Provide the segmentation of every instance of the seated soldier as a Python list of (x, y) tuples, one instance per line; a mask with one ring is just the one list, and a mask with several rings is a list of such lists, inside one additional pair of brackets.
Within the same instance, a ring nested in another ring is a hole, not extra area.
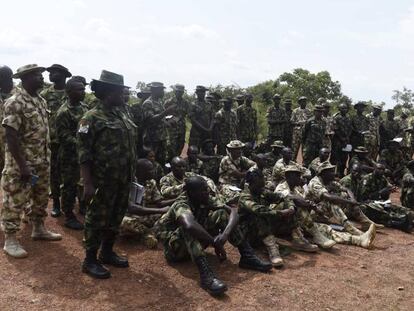
[(142, 154), (142, 158), (146, 158), (151, 161), (154, 167), (154, 178), (156, 181), (158, 186), (160, 181), (160, 180), (164, 175), (164, 169), (159, 162), (156, 161), (155, 152), (150, 148), (145, 147), (143, 150)]
[(380, 154), (379, 161), (385, 165), (386, 174), (394, 184), (398, 185), (401, 179), (405, 172), (405, 166), (406, 162), (403, 154), (400, 149), (400, 143), (394, 140), (390, 140), (387, 145), (387, 148), (382, 150)]
[(183, 195), (178, 198), (167, 213), (163, 215), (157, 224), (157, 236), (163, 242), (165, 259), (170, 262), (176, 262), (190, 258), (196, 264), (200, 274), (201, 287), (213, 295), (219, 295), (227, 291), (227, 286), (217, 278), (210, 267), (206, 257), (205, 248), (212, 245), (219, 260), (225, 260), (227, 256), (224, 247), (227, 240), (238, 249), (241, 256), (238, 267), (265, 272), (272, 270), (272, 265), (259, 259), (243, 235), (237, 224), (238, 218), (237, 208), (227, 206), (210, 197), (207, 183), (201, 176), (194, 176), (186, 179)]
[(205, 174), (205, 176), (211, 179), (216, 183), (218, 183), (219, 173), (219, 169), (220, 163), (223, 157), (224, 156), (218, 155), (216, 154), (214, 148), (214, 143), (212, 139), (208, 139), (203, 142), (202, 147), (202, 152), (199, 156), (199, 159), (203, 162)]
[(187, 170), (188, 172), (192, 172), (199, 175), (205, 175), (204, 167), (203, 162), (199, 159), (198, 158), (199, 151), (197, 146), (192, 145), (188, 147), (187, 152), (187, 160), (186, 158), (187, 166)]
[(332, 165), (328, 162), (324, 162), (319, 166), (318, 175), (313, 178), (309, 183), (306, 198), (318, 204), (325, 218), (322, 222), (329, 221), (331, 217), (336, 222), (343, 226), (345, 230), (353, 235), (361, 235), (364, 233), (356, 228), (348, 219), (347, 215), (351, 216), (362, 223), (365, 227), (369, 227), (373, 222), (364, 215), (359, 207), (359, 203), (355, 199), (351, 191), (343, 187), (337, 182), (335, 180), (335, 170), (336, 166)]
[(340, 180), (340, 184), (346, 188), (350, 190), (351, 190), (354, 195), (358, 193), (358, 187), (361, 179), (362, 173), (362, 168), (359, 162), (354, 162), (350, 170), (350, 174), (349, 174), (345, 176)]
[(283, 261), (280, 255), (277, 243), (276, 243), (274, 234), (288, 232), (292, 238), (292, 247), (298, 250), (309, 252), (316, 252), (318, 248), (314, 245), (310, 244), (304, 237), (297, 223), (295, 213), (295, 204), (288, 198), (284, 199), (279, 193), (265, 192), (265, 184), (262, 172), (258, 169), (248, 170), (246, 177), (246, 182), (248, 185), (240, 195), (239, 202), (240, 226), (250, 241), (255, 243), (262, 242), (267, 248), (271, 262), (275, 267), (279, 267), (283, 265)]
[(397, 228), (406, 232), (411, 232), (413, 225), (413, 212), (402, 206), (380, 201), (385, 201), (389, 199), (391, 193), (397, 191), (396, 187), (390, 184), (385, 175), (385, 167), (382, 163), (377, 163), (374, 172), (364, 176), (358, 186), (357, 197), (359, 201), (364, 203), (363, 207), (366, 214), (375, 221), (389, 227)]
[(410, 160), (406, 165), (408, 170), (407, 171), (404, 175), (402, 180), (401, 195), (400, 201), (403, 206), (410, 209), (414, 211), (414, 160)]
[(311, 173), (311, 176), (314, 177), (317, 173), (318, 168), (321, 163), (328, 161), (330, 157), (331, 151), (329, 148), (324, 148), (321, 148), (319, 152), (319, 156), (312, 161), (309, 166), (309, 169)]
[(269, 161), (269, 166), (272, 167), (275, 165), (278, 160), (282, 158), (282, 154), (281, 152), (284, 147), (283, 142), (284, 141), (277, 140), (279, 141), (275, 141), (269, 146), (273, 149), (271, 151), (266, 153), (266, 157), (268, 157)]
[(222, 195), (226, 202), (237, 200), (244, 183), (244, 178), (249, 168), (256, 165), (256, 163), (246, 157), (242, 156), (242, 151), (244, 144), (237, 140), (232, 140), (227, 146), (227, 151), (228, 155), (223, 158), (220, 164), (219, 171), (219, 183), (220, 191)]
[(292, 150), (288, 147), (284, 147), (282, 151), (282, 158), (278, 160), (274, 166), (272, 171), (273, 181), (275, 185), (276, 186), (285, 180), (285, 169), (289, 166), (293, 165), (299, 167), (302, 172), (303, 177), (309, 180), (311, 176), (311, 172), (306, 168), (293, 161), (293, 154)]
[(328, 238), (320, 232), (318, 228), (313, 221), (311, 214), (311, 209), (316, 209), (316, 206), (310, 202), (304, 200), (305, 196), (305, 191), (303, 188), (305, 181), (302, 177), (302, 170), (295, 165), (290, 165), (285, 170), (285, 181), (279, 184), (276, 188), (275, 192), (285, 198), (291, 198), (295, 203), (297, 207), (297, 215), (299, 224), (304, 231), (313, 237), (313, 242), (324, 249), (332, 248), (336, 243), (336, 242)]
[(163, 199), (157, 187), (156, 182), (153, 178), (154, 174), (153, 163), (147, 159), (138, 159), (136, 167), (136, 177), (139, 184), (144, 186), (145, 190), (142, 205), (133, 204), (129, 206), (127, 212), (122, 221), (120, 229), (120, 234), (124, 236), (135, 236), (141, 239), (148, 248), (153, 248), (157, 246), (158, 241), (152, 231), (153, 226), (160, 216), (168, 210), (168, 206), (172, 204), (175, 200), (163, 200)]
[(265, 181), (265, 189), (268, 191), (273, 192), (275, 188), (273, 181), (272, 173), (272, 169), (268, 166), (268, 162), (269, 160), (265, 154), (261, 153), (254, 155), (254, 160), (256, 164), (256, 166), (252, 166), (248, 171), (253, 171), (251, 170), (259, 169), (262, 173), (264, 177)]
[(360, 173), (363, 175), (373, 172), (376, 162), (369, 157), (369, 152), (365, 147), (361, 146), (359, 146), (353, 150), (354, 154), (353, 156), (349, 162), (349, 166), (347, 167), (351, 168), (354, 164), (358, 164), (360, 169)]

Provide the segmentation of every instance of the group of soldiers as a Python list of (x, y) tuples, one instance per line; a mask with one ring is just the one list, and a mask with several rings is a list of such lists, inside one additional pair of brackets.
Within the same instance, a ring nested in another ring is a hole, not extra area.
[[(239, 250), (241, 268), (265, 272), (285, 264), (279, 250), (280, 245), (311, 253), (331, 248), (338, 243), (370, 248), (373, 244), (377, 230), (385, 226), (411, 232), (413, 224), (414, 194), (413, 125), (409, 123), (410, 112), (404, 110), (397, 120), (392, 110), (388, 110), (386, 120), (381, 119), (381, 106), (372, 105), (372, 113), (365, 115), (366, 103), (360, 101), (354, 105), (355, 115), (349, 116), (349, 104), (339, 104), (337, 114), (330, 114), (330, 104), (321, 97), (311, 110), (305, 97), (298, 98), (298, 107), (292, 110), (292, 100), (286, 98), (282, 109), (280, 94), (273, 95), (273, 105), (267, 111), (268, 137), (258, 144), (257, 112), (252, 105), (252, 94), (241, 94), (234, 98), (225, 98), (203, 86), (196, 86), (194, 102), (185, 101), (185, 86), (178, 84), (172, 86), (174, 97), (164, 100), (164, 84), (154, 81), (138, 92), (139, 103), (130, 104), (130, 88), (124, 85), (123, 75), (104, 70), (89, 85), (93, 93), (86, 101), (85, 88), (88, 84), (83, 76), (73, 76), (63, 65), (55, 64), (47, 68), (32, 64), (18, 68), (14, 74), (8, 66), (0, 66), (3, 164), (2, 178), (3, 204), (1, 211), (1, 222), (5, 237), (4, 252), (13, 257), (20, 258), (29, 256), (16, 236), (22, 220), (32, 223), (32, 239), (37, 240), (60, 240), (62, 236), (47, 229), (44, 224), (49, 197), (53, 200), (52, 216), (59, 217), (63, 211), (66, 227), (84, 232), (85, 257), (81, 270), (95, 278), (108, 278), (112, 275), (106, 266), (128, 267), (130, 262), (113, 251), (117, 236), (137, 239), (149, 248), (156, 248), (161, 241), (168, 263), (191, 259), (199, 270), (202, 288), (215, 296), (227, 291), (227, 285), (215, 275), (206, 257), (206, 248), (212, 247), (220, 261), (227, 259), (225, 245), (227, 241)], [(265, 246), (269, 261), (258, 258), (253, 248)], [(392, 203), (389, 196), (401, 187), (401, 205)], [(48, 71), (51, 84), (44, 86), (43, 71)], [(188, 120), (191, 124), (188, 148), (185, 147)], [(83, 224), (75, 209), (76, 200), (84, 220)], [(22, 81), (14, 87), (13, 78)]]

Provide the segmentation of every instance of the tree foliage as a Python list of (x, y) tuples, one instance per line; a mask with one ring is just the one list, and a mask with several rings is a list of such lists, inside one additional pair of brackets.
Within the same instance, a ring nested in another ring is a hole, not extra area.
[(396, 102), (397, 106), (395, 107), (399, 108), (400, 107), (412, 109), (414, 100), (414, 95), (413, 91), (409, 89), (404, 86), (402, 91), (398, 90), (393, 90), (393, 92), (392, 99)]

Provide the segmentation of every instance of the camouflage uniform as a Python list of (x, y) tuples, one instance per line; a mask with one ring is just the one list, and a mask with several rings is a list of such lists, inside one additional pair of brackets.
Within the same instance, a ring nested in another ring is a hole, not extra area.
[(58, 110), (56, 114), (56, 134), (59, 147), (58, 152), (58, 160), (61, 174), (62, 190), (62, 209), (64, 213), (70, 213), (73, 209), (80, 184), (80, 170), (77, 155), (76, 135), (79, 122), (83, 115), (88, 111), (88, 107), (82, 103), (76, 106), (72, 106), (69, 101), (66, 101)]
[(257, 111), (251, 106), (244, 104), (240, 106), (236, 109), (237, 114), (238, 124), (237, 130), (238, 128), (238, 139), (244, 143), (249, 142), (253, 143), (256, 142), (258, 133), (257, 126)]
[(380, 139), (379, 128), (382, 121), (380, 116), (374, 116), (372, 112), (366, 115), (369, 123), (369, 131), (370, 133), (366, 141), (366, 146), (369, 151), (369, 157), (372, 159), (376, 160), (378, 156), (379, 151)]
[[(167, 213), (163, 215), (156, 225), (157, 237), (163, 242), (165, 258), (171, 262), (186, 260), (190, 258), (194, 261), (198, 257), (206, 255), (204, 250), (205, 246), (198, 240), (181, 227), (177, 220), (184, 214), (192, 214), (197, 222), (208, 232), (214, 237), (225, 229), (229, 220), (229, 216), (222, 203), (210, 197), (209, 205), (203, 205), (197, 208), (192, 205), (187, 196), (183, 193), (171, 207)], [(244, 240), (243, 235), (239, 228), (236, 226), (231, 233), (229, 237), (229, 241), (232, 245), (237, 246), (241, 244)]]
[(133, 121), (137, 127), (137, 136), (136, 140), (137, 146), (137, 155), (138, 153), (139, 155), (142, 150), (143, 144), (143, 138), (145, 126), (143, 121), (144, 115), (143, 117), (143, 112), (142, 103), (135, 103), (130, 106), (130, 110), (131, 116)]
[[(160, 217), (160, 215), (150, 215), (140, 216), (127, 213), (123, 218), (120, 228), (120, 235), (127, 236), (133, 235), (134, 236), (142, 237), (147, 234), (152, 232), (154, 224)], [(142, 205), (146, 207), (156, 208), (156, 203), (162, 201), (162, 196), (160, 192), (157, 187), (156, 181), (153, 179), (146, 181), (144, 186), (145, 190)]]
[[(212, 106), (204, 101), (197, 101), (191, 105), (190, 110), (189, 116), (191, 120), (195, 120), (206, 128), (210, 128), (213, 118), (213, 110)], [(211, 134), (204, 133), (199, 131), (193, 123), (190, 133), (189, 145), (194, 145), (201, 148), (203, 142), (207, 139), (212, 139)]]
[(100, 103), (93, 109), (88, 111), (80, 121), (77, 144), (80, 164), (90, 163), (93, 184), (96, 190), (95, 194), (88, 204), (85, 218), (84, 245), (87, 250), (99, 249), (102, 239), (113, 241), (118, 233), (119, 228), (128, 206), (130, 183), (133, 179), (135, 158), (135, 142), (137, 127), (118, 107), (107, 107)]
[(350, 117), (347, 115), (344, 116), (339, 113), (334, 117), (333, 125), (334, 131), (334, 135), (332, 141), (332, 145), (331, 160), (332, 164), (337, 165), (337, 169), (340, 176), (343, 176), (348, 158), (348, 153), (342, 150), (346, 145), (351, 143), (350, 138), (352, 131), (352, 125)]
[(405, 172), (405, 167), (404, 167), (406, 160), (401, 150), (398, 150), (392, 151), (388, 149), (383, 149), (380, 154), (379, 161), (383, 162), (385, 164), (386, 168), (390, 170), (393, 174), (393, 179), (398, 182)]
[(405, 207), (409, 208), (414, 211), (414, 178), (413, 173), (409, 171), (409, 172), (405, 173), (402, 180), (401, 192), (401, 196), (400, 200), (402, 205)]
[(365, 138), (367, 134), (362, 134), (362, 132), (369, 132), (369, 121), (367, 117), (363, 115), (360, 115), (356, 114), (351, 118), (352, 130), (351, 141), (351, 145), (355, 148), (359, 146), (366, 146), (365, 142)]
[(307, 121), (303, 129), (302, 139), (303, 147), (303, 165), (307, 167), (311, 162), (314, 159), (319, 155), (319, 151), (323, 146), (323, 140), (325, 135), (326, 129), (326, 125), (323, 119), (317, 120), (313, 117)]
[(274, 166), (272, 172), (273, 182), (274, 182), (276, 186), (285, 180), (285, 171), (288, 166), (294, 166), (298, 168), (299, 168), (303, 175), (307, 175), (310, 176), (311, 172), (306, 168), (293, 161), (289, 161), (288, 165), (285, 163), (283, 158), (279, 160), (278, 160)]
[(273, 168), (277, 161), (281, 159), (282, 157), (281, 153), (280, 152), (277, 156), (273, 151), (271, 151), (265, 154), (265, 155), (268, 160), (267, 165), (268, 166), (271, 168)]
[[(5, 139), (5, 131), (3, 127), (4, 126), (1, 126), (0, 131), (0, 171), (2, 171), (4, 167), (4, 159), (5, 149), (4, 147), (6, 142)], [(0, 115), (1, 121), (3, 118), (4, 104), (2, 96), (2, 94), (0, 94)]]
[(203, 164), (205, 173), (205, 177), (206, 176), (210, 178), (216, 183), (218, 182), (219, 174), (219, 169), (220, 163), (223, 157), (218, 155), (217, 156), (211, 157), (208, 159), (203, 160)]
[(392, 140), (397, 137), (400, 133), (400, 125), (394, 120), (396, 119), (392, 120), (385, 119), (385, 120), (381, 122), (379, 129), (380, 139), (380, 150), (385, 149), (389, 140)]
[(403, 118), (400, 116), (395, 118), (395, 124), (396, 122), (399, 126), (400, 132), (399, 131), (398, 137), (404, 138), (403, 139), (401, 143), (401, 150), (402, 150), (406, 160), (411, 160), (412, 156), (411, 155), (411, 150), (410, 135), (407, 131), (410, 127), (410, 123), (408, 118)]
[(196, 159), (196, 162), (191, 164), (187, 157), (186, 161), (187, 163), (187, 170), (188, 172), (192, 172), (198, 175), (205, 175), (204, 163), (199, 159)]
[(47, 216), (46, 210), (48, 202), (50, 153), (49, 144), (49, 128), (46, 102), (39, 96), (33, 97), (22, 88), (16, 90), (15, 94), (7, 100), (4, 106), (4, 111), (2, 125), (11, 127), (17, 131), (20, 138), (20, 146), (29, 169), (39, 178), (35, 186), (25, 185), (21, 183), (21, 177), (19, 168), (10, 151), (7, 144), (5, 147), (5, 165), (2, 177), (3, 201), (3, 207), (1, 211), (1, 218), (3, 230), (7, 233), (14, 233), (20, 229), (20, 218), (23, 211), (28, 205), (29, 211), (28, 215), (33, 221), (42, 220)]
[[(284, 132), (287, 121), (287, 116), (283, 108), (281, 108), (272, 107), (268, 109), (266, 117), (267, 117), (268, 125), (268, 140), (272, 142), (278, 140), (284, 141)], [(277, 124), (271, 124), (271, 122), (281, 122)]]
[(301, 109), (303, 108), (298, 107), (293, 110), (291, 120), (292, 125), (294, 126), (293, 131), (293, 138), (292, 147), (294, 158), (295, 160), (297, 157), (300, 146), (302, 144), (302, 140), (303, 126), (304, 128), (306, 122), (312, 117), (312, 112), (307, 108)]
[[(359, 164), (365, 166), (367, 166), (374, 169), (376, 162), (374, 161), (370, 158), (369, 157), (365, 158), (360, 158), (356, 155), (354, 155), (350, 160), (348, 166), (350, 169), (355, 164)], [(363, 167), (361, 167), (361, 174), (364, 175), (367, 173), (371, 173), (366, 171), (365, 171)]]
[(53, 85), (51, 85), (39, 94), (46, 100), (49, 114), (50, 147), (51, 151), (50, 178), (50, 185), (51, 195), (54, 200), (58, 200), (60, 197), (60, 191), (61, 177), (59, 164), (58, 157), (59, 145), (57, 136), (56, 131), (56, 115), (58, 110), (63, 103), (66, 99), (66, 95), (65, 90), (56, 90)]
[(215, 132), (217, 135), (216, 139), (217, 145), (217, 153), (222, 155), (226, 155), (226, 150), (227, 152), (226, 146), (229, 142), (237, 138), (237, 126), (238, 122), (236, 113), (233, 110), (227, 111), (223, 109), (216, 113), (215, 118)]
[(169, 144), (168, 147), (168, 158), (170, 159), (175, 156), (180, 156), (185, 143), (186, 127), (186, 118), (189, 112), (190, 108), (190, 104), (184, 100), (178, 101), (176, 97), (175, 97), (165, 103), (165, 107), (168, 108), (169, 106), (176, 105), (176, 108), (174, 112), (174, 116), (168, 121), (168, 128), (167, 126)]
[(150, 97), (145, 100), (142, 107), (143, 111), (143, 121), (145, 125), (144, 138), (144, 143), (149, 146), (154, 150), (157, 160), (161, 165), (165, 164), (166, 159), (167, 145), (167, 132), (165, 123), (164, 118), (160, 120), (154, 121), (149, 121), (153, 116), (162, 113), (165, 109), (163, 105), (160, 101), (156, 101)]
[(326, 125), (326, 130), (325, 135), (323, 139), (323, 146), (328, 148), (331, 149), (332, 147), (332, 145), (331, 136), (334, 130), (334, 120), (333, 116), (327, 115), (329, 116), (324, 116), (322, 117)]
[(352, 175), (353, 174), (349, 174), (345, 176), (340, 180), (340, 184), (344, 187), (350, 190), (356, 195), (358, 190), (359, 184), (359, 180), (355, 179)]
[(292, 148), (293, 136), (293, 126), (291, 120), (293, 111), (291, 110), (286, 110), (285, 108), (285, 111), (287, 119), (285, 126), (284, 133), (285, 133), (283, 141), (284, 145), (288, 147)]

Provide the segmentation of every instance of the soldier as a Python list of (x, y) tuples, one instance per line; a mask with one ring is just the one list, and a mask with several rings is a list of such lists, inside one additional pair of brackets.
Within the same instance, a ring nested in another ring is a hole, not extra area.
[(238, 132), (238, 139), (245, 143), (249, 142), (255, 145), (257, 138), (258, 131), (257, 124), (257, 112), (252, 106), (253, 99), (253, 95), (249, 94), (246, 94), (245, 98), (245, 103), (237, 108), (237, 116), (238, 124), (237, 128)]
[(204, 162), (203, 163), (204, 168), (205, 176), (210, 178), (211, 179), (216, 183), (218, 183), (219, 173), (219, 169), (220, 163), (223, 157), (224, 156), (218, 155), (216, 155), (214, 149), (214, 144), (213, 140), (209, 139), (208, 139), (203, 142), (202, 147), (202, 154), (199, 155), (199, 159)]
[(43, 85), (43, 78), (42, 73), (46, 68), (31, 64), (19, 68), (12, 78), (21, 78), (21, 87), (16, 90), (15, 94), (6, 101), (4, 108), (2, 125), (5, 129), (6, 146), (5, 151), (5, 165), (2, 176), (3, 204), (1, 211), (1, 226), (5, 234), (4, 251), (9, 255), (16, 258), (22, 258), (28, 255), (16, 238), (16, 234), (20, 229), (21, 214), (28, 205), (29, 211), (28, 216), (31, 220), (33, 226), (31, 236), (33, 240), (61, 240), (61, 235), (47, 230), (44, 225), (44, 220), (47, 215), (46, 210), (48, 202), (50, 154), (49, 143), (49, 128), (46, 102), (37, 94)]
[[(81, 169), (81, 176), (84, 182), (84, 199), (87, 205), (84, 228), (84, 244), (86, 252), (86, 257), (83, 262), (82, 271), (96, 278), (109, 278), (111, 275), (109, 271), (103, 264), (124, 268), (129, 266), (128, 260), (119, 256), (114, 252), (113, 247), (123, 218), (128, 207), (130, 185), (134, 177), (134, 170), (136, 155), (136, 136), (137, 126), (118, 108), (124, 104), (124, 83), (123, 76), (109, 71), (103, 70), (99, 79), (91, 81), (91, 88), (95, 95), (100, 101), (96, 107), (85, 114), (80, 121), (77, 138), (79, 161)], [(97, 252), (100, 247), (99, 262), (97, 258)]]
[(366, 146), (369, 151), (369, 157), (375, 161), (377, 159), (379, 151), (380, 139), (379, 128), (382, 121), (381, 116), (382, 106), (377, 104), (373, 104), (372, 107), (373, 111), (366, 115), (369, 123), (369, 130), (370, 134), (366, 142)]
[(287, 117), (285, 111), (282, 109), (280, 107), (281, 98), (279, 94), (275, 94), (273, 97), (274, 106), (268, 109), (267, 113), (268, 131), (268, 141), (273, 141), (278, 140), (283, 141), (284, 137), (284, 131), (287, 121)]
[(222, 97), (219, 93), (215, 92), (209, 92), (209, 94), (205, 97), (205, 101), (211, 106), (212, 112), (212, 118), (222, 107), (222, 106), (220, 102), (220, 99), (222, 99)]
[(323, 146), (324, 146), (330, 149), (332, 148), (332, 139), (334, 132), (334, 126), (333, 122), (334, 122), (333, 116), (330, 115), (330, 110), (331, 106), (330, 105), (324, 98), (321, 98), (317, 100), (322, 104), (323, 108), (323, 120), (325, 121), (326, 125), (326, 131), (323, 142)]
[(139, 159), (136, 164), (136, 174), (137, 182), (144, 187), (144, 195), (142, 200), (139, 204), (133, 203), (129, 205), (127, 212), (121, 223), (120, 231), (120, 235), (125, 236), (131, 236), (139, 238), (147, 248), (153, 248), (157, 247), (158, 241), (153, 231), (153, 227), (155, 223), (162, 215), (168, 211), (169, 207), (175, 200), (164, 200), (159, 190), (158, 190), (156, 182), (153, 178), (154, 177), (153, 164), (147, 159)]
[(285, 126), (284, 133), (285, 133), (283, 142), (285, 146), (292, 148), (293, 132), (293, 126), (291, 120), (293, 111), (292, 108), (292, 99), (288, 98), (284, 100), (284, 108), (287, 118), (287, 120)]
[(198, 175), (205, 175), (204, 165), (202, 161), (198, 158), (199, 153), (199, 149), (195, 146), (189, 146), (187, 150), (187, 160), (186, 158), (187, 166), (187, 170), (188, 172), (192, 172)]
[(85, 96), (85, 87), (81, 82), (71, 79), (66, 83), (66, 92), (68, 99), (58, 110), (56, 114), (56, 129), (57, 141), (59, 146), (58, 155), (59, 166), (61, 170), (62, 192), (62, 207), (65, 217), (65, 226), (71, 229), (78, 230), (83, 230), (83, 224), (78, 221), (73, 211), (77, 195), (79, 199), (80, 212), (85, 215), (85, 205), (80, 195), (80, 170), (77, 155), (76, 136), (79, 122), (83, 115), (88, 111), (88, 107), (82, 102)]
[(143, 123), (145, 124), (144, 137), (144, 143), (152, 149), (155, 153), (157, 161), (162, 165), (165, 165), (167, 148), (167, 133), (165, 121), (165, 117), (175, 113), (177, 106), (174, 104), (165, 109), (162, 103), (162, 100), (164, 96), (164, 85), (160, 82), (153, 82), (149, 84), (151, 92), (151, 96), (144, 102), (142, 107), (143, 111)]
[[(9, 96), (13, 88), (13, 82), (12, 78), (13, 72), (9, 67), (4, 65), (0, 65), (0, 118), (3, 119), (4, 103)], [(4, 129), (1, 125), (0, 130), (0, 177), (2, 171), (4, 167), (4, 156), (5, 152), (4, 148), (5, 144)]]
[(401, 191), (401, 195), (400, 199), (401, 203), (404, 207), (408, 208), (414, 211), (414, 160), (412, 160), (407, 163), (407, 167), (408, 171), (404, 174), (402, 181)]
[(61, 215), (60, 200), (60, 171), (58, 157), (59, 146), (57, 141), (56, 130), (56, 124), (55, 120), (57, 111), (66, 99), (65, 86), (67, 78), (71, 77), (71, 74), (67, 68), (58, 64), (54, 64), (46, 69), (49, 73), (49, 79), (53, 84), (43, 90), (40, 94), (47, 102), (49, 113), (50, 141), (51, 154), (50, 183), (51, 196), (53, 201), (52, 217), (58, 217)]
[(407, 108), (403, 108), (400, 116), (395, 118), (395, 123), (399, 124), (400, 132), (398, 135), (398, 137), (402, 138), (401, 146), (401, 150), (406, 160), (408, 161), (412, 159), (411, 153), (410, 134), (409, 135), (410, 129), (410, 125), (408, 117), (409, 117), (410, 113), (410, 112)]
[(310, 109), (306, 108), (307, 104), (307, 99), (304, 95), (298, 99), (298, 103), (299, 107), (295, 108), (292, 113), (291, 122), (293, 129), (293, 140), (292, 144), (293, 144), (294, 159), (296, 160), (298, 155), (299, 150), (302, 143), (302, 138), (303, 128), (308, 120), (312, 117), (312, 113)]
[(365, 102), (361, 101), (354, 104), (354, 109), (356, 110), (356, 114), (351, 118), (352, 129), (351, 140), (351, 144), (353, 147), (360, 146), (365, 146), (365, 137), (369, 132), (369, 122), (367, 118), (363, 113), (367, 105)]
[[(145, 127), (145, 125), (143, 121), (144, 117), (142, 108), (145, 101), (147, 99), (151, 96), (151, 92), (149, 88), (146, 87), (141, 89), (141, 90), (137, 92), (137, 97), (140, 101), (133, 103), (130, 107), (130, 112), (132, 116), (132, 120), (137, 126), (137, 153), (139, 154), (143, 152), (143, 147), (144, 143), (143, 142), (143, 138)], [(158, 181), (159, 183), (159, 178)]]
[(183, 97), (185, 90), (185, 86), (180, 84), (176, 84), (171, 87), (174, 92), (174, 97), (165, 103), (165, 108), (174, 105), (176, 106), (173, 116), (167, 121), (168, 125), (169, 148), (168, 155), (168, 160), (175, 156), (180, 156), (185, 143), (186, 127), (186, 118), (189, 112), (190, 107), (189, 104)]
[(323, 147), (323, 140), (325, 135), (326, 129), (326, 123), (322, 118), (323, 106), (316, 105), (314, 109), (314, 117), (310, 118), (306, 123), (303, 129), (302, 139), (303, 149), (303, 166), (308, 167), (312, 160), (316, 158), (319, 154), (319, 150)]
[(333, 121), (333, 128), (334, 133), (332, 141), (332, 149), (331, 160), (332, 164), (337, 165), (337, 173), (339, 177), (343, 177), (348, 159), (349, 151), (346, 151), (346, 147), (351, 144), (352, 123), (350, 118), (348, 114), (349, 109), (347, 104), (343, 103), (339, 105), (339, 114), (336, 114)]
[(150, 160), (153, 165), (154, 175), (154, 179), (156, 180), (157, 184), (158, 186), (159, 184), (161, 179), (165, 174), (164, 168), (157, 162), (155, 157), (155, 153), (152, 149), (144, 148), (140, 156), (141, 157)]
[(382, 150), (386, 148), (389, 141), (392, 140), (397, 137), (400, 133), (401, 132), (399, 123), (394, 121), (394, 109), (388, 109), (387, 111), (387, 115), (386, 120), (382, 121), (379, 128), (380, 140), (380, 150)]
[(355, 164), (357, 163), (360, 167), (361, 175), (365, 175), (374, 171), (376, 163), (376, 162), (369, 158), (369, 152), (366, 147), (360, 146), (359, 146), (354, 149), (354, 155), (349, 162), (349, 167), (351, 167)]
[(379, 161), (384, 164), (387, 171), (387, 175), (390, 177), (394, 184), (399, 184), (402, 177), (405, 172), (405, 166), (406, 160), (400, 149), (400, 143), (394, 140), (390, 140), (387, 145), (388, 147), (382, 150), (380, 154)]
[(237, 104), (236, 105), (238, 106), (234, 107), (236, 110), (241, 106), (245, 104), (246, 96), (242, 94), (238, 94), (237, 96), (236, 94), (235, 100)]
[(282, 158), (282, 152), (281, 154), (282, 149), (286, 146), (283, 145), (283, 141), (279, 140), (280, 141), (275, 141), (269, 146), (273, 149), (271, 151), (265, 154), (268, 159), (268, 167), (274, 168), (273, 167), (277, 161)]
[(309, 169), (311, 173), (312, 178), (313, 177), (316, 175), (320, 165), (324, 162), (329, 161), (329, 158), (331, 154), (331, 150), (325, 147), (323, 148), (321, 148), (319, 152), (319, 156), (312, 161), (309, 166)]
[(230, 98), (227, 98), (220, 100), (223, 104), (223, 108), (215, 114), (214, 139), (217, 144), (217, 153), (221, 155), (226, 155), (226, 145), (231, 141), (237, 139), (237, 125), (238, 123), (237, 118), (237, 114), (231, 109), (233, 100)]
[(203, 141), (212, 138), (212, 133), (214, 125), (213, 118), (213, 108), (211, 104), (206, 103), (205, 98), (205, 94), (208, 89), (203, 86), (198, 85), (200, 86), (196, 86), (195, 95), (196, 93), (196, 100), (191, 106), (189, 115), (192, 125), (190, 133), (189, 145), (195, 145), (200, 148)]
[(274, 267), (280, 267), (284, 264), (280, 255), (278, 245), (275, 239), (276, 230), (283, 226), (287, 227), (286, 231), (291, 234), (292, 240), (292, 248), (307, 252), (316, 252), (318, 248), (310, 243), (304, 238), (296, 220), (295, 209), (295, 205), (289, 198), (285, 198), (278, 193), (265, 192), (265, 181), (262, 172), (257, 169), (253, 169), (246, 174), (246, 180), (247, 186), (241, 194), (239, 201), (240, 226), (249, 240), (256, 243), (261, 242), (265, 245), (268, 251), (269, 258)]
[(209, 246), (213, 247), (218, 258), (223, 262), (227, 257), (224, 245), (228, 241), (238, 249), (241, 256), (238, 267), (266, 272), (272, 269), (272, 265), (259, 259), (249, 244), (243, 236), (237, 225), (237, 208), (227, 206), (210, 198), (206, 181), (201, 176), (194, 176), (187, 179), (184, 187), (185, 193), (173, 204), (168, 212), (158, 221), (158, 237), (163, 242), (165, 258), (170, 262), (182, 261), (191, 257), (192, 261), (196, 264), (200, 274), (201, 287), (213, 295), (221, 295), (227, 290), (227, 286), (215, 276), (206, 258), (205, 248)]
[(292, 151), (289, 147), (285, 147), (282, 151), (282, 159), (281, 159), (277, 161), (273, 168), (272, 173), (273, 181), (276, 188), (278, 186), (277, 185), (285, 180), (285, 171), (288, 166), (295, 166), (299, 168), (305, 178), (310, 179), (311, 175), (311, 172), (306, 168), (301, 166), (292, 160), (293, 156), (293, 152)]

